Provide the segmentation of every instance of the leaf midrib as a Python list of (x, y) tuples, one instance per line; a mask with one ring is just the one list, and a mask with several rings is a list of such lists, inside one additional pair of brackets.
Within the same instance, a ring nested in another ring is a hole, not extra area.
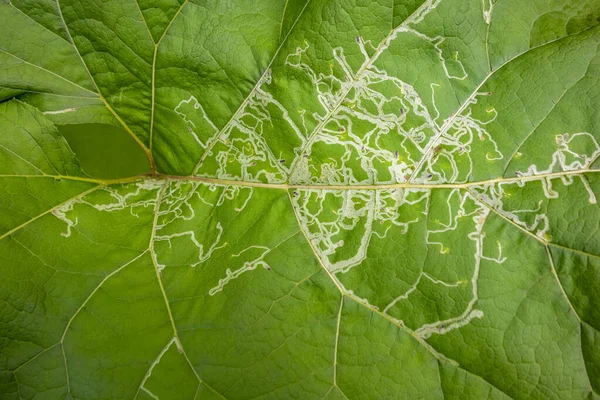
[(44, 178), (49, 179), (81, 181), (106, 185), (131, 183), (145, 179), (155, 180), (200, 182), (208, 184), (226, 186), (253, 187), (278, 190), (290, 190), (297, 189), (302, 190), (343, 191), (370, 190), (413, 189), (465, 189), (482, 186), (498, 184), (521, 183), (565, 177), (570, 177), (598, 173), (600, 169), (580, 169), (582, 170), (564, 171), (540, 174), (528, 176), (500, 178), (494, 178), (485, 180), (455, 183), (411, 183), (407, 182), (401, 183), (366, 185), (320, 185), (290, 184), (284, 183), (280, 184), (212, 178), (197, 176), (185, 176), (158, 174), (153, 173), (121, 178), (108, 179), (46, 174), (42, 175), (0, 174), (0, 178), (14, 178), (35, 179)]

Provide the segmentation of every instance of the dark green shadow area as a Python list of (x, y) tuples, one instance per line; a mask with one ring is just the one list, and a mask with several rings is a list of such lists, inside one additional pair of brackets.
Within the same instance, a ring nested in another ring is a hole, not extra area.
[(106, 124), (77, 124), (75, 125), (63, 125), (57, 126), (60, 133), (64, 136), (79, 159), (82, 169), (90, 176), (95, 178), (110, 179), (127, 177), (150, 172), (150, 166), (145, 153), (128, 133), (122, 128)]

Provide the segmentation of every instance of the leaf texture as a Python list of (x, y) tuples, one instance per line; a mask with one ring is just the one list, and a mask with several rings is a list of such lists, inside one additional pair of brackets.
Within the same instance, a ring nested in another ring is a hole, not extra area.
[(600, 399), (600, 173), (600, 4), (593, 0), (342, 0), (266, 0), (11, 0), (0, 3), (0, 231), (0, 399), (347, 399)]

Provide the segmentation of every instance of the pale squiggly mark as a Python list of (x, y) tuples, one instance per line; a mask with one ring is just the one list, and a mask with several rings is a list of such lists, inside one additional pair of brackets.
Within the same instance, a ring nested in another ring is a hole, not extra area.
[[(158, 213), (156, 230), (154, 242), (167, 242), (170, 249), (173, 245), (172, 240), (186, 237), (197, 250), (197, 261), (190, 263), (190, 267), (196, 267), (208, 261), (213, 255), (215, 251), (226, 247), (229, 243), (223, 242), (224, 228), (218, 221), (214, 227), (216, 234), (210, 234), (210, 226), (203, 227), (201, 240), (196, 230), (188, 230), (171, 233), (166, 233), (169, 227), (177, 221), (192, 221), (196, 216), (195, 204), (191, 203), (197, 200), (211, 209), (215, 210), (221, 207), (230, 207), (237, 212), (242, 212), (248, 205), (254, 192), (252, 187), (208, 185), (200, 182), (187, 181), (171, 182), (165, 193), (162, 202), (162, 206)], [(234, 258), (241, 258), (256, 249), (262, 250), (261, 254), (251, 260), (243, 262), (243, 266), (236, 270), (227, 269), (225, 278), (220, 279), (218, 284), (209, 291), (210, 296), (217, 294), (231, 281), (237, 278), (244, 273), (255, 269), (260, 265), (269, 271), (270, 267), (263, 259), (271, 250), (266, 246), (251, 246), (232, 256)], [(222, 190), (218, 197), (209, 200), (201, 194), (202, 189), (207, 189), (211, 192)], [(159, 271), (160, 273), (167, 265), (158, 261), (160, 259), (157, 253), (156, 258)], [(241, 203), (234, 207), (234, 202)]]
[[(552, 160), (547, 169), (543, 170), (539, 170), (535, 164), (531, 165), (526, 172), (521, 172), (517, 171), (517, 176), (532, 176), (551, 173), (558, 169), (562, 171), (575, 171), (589, 169), (594, 161), (600, 154), (600, 146), (594, 136), (586, 131), (572, 134), (566, 133), (555, 136), (555, 141), (558, 146), (557, 150), (552, 155)], [(552, 190), (552, 178), (541, 178), (546, 198), (557, 198), (559, 194)], [(589, 194), (589, 200), (591, 204), (596, 204), (596, 197), (584, 175), (577, 175), (582, 181), (584, 186)], [(561, 177), (564, 185), (571, 185), (573, 178), (571, 175), (565, 175)], [(578, 151), (574, 148), (578, 145), (573, 141), (586, 140), (586, 145), (580, 147), (585, 151)], [(593, 149), (593, 152), (587, 153)]]
[(417, 278), (414, 284), (402, 294), (397, 297), (384, 308), (383, 313), (387, 315), (388, 311), (397, 303), (402, 300), (406, 300), (417, 288), (422, 278), (426, 278), (435, 284), (439, 284), (448, 287), (458, 287), (464, 284), (464, 281), (459, 281), (450, 283), (434, 278), (430, 275), (425, 272), (421, 272)]
[(220, 206), (227, 200), (233, 201), (244, 193), (248, 193), (247, 194), (243, 203), (240, 207), (236, 207), (234, 211), (240, 212), (245, 209), (251, 199), (254, 192), (252, 187), (227, 186), (223, 191), (216, 205), (217, 207)]
[[(170, 234), (168, 235), (155, 235), (154, 240), (156, 242), (165, 241), (169, 244), (169, 248), (172, 248), (172, 239), (188, 236), (193, 245), (197, 248), (198, 254), (198, 261), (191, 264), (193, 268), (205, 262), (212, 256), (213, 252), (226, 246), (226, 242), (219, 245), (223, 233), (223, 229), (221, 224), (217, 222), (216, 227), (217, 235), (216, 237), (205, 252), (205, 246), (196, 239), (196, 233), (193, 231), (188, 231)], [(158, 266), (159, 272), (166, 266), (160, 263)]]
[[(443, 334), (462, 327), (468, 324), (475, 318), (483, 318), (483, 311), (475, 308), (478, 298), (478, 283), (481, 261), (486, 260), (501, 264), (508, 259), (502, 256), (502, 246), (498, 241), (498, 254), (495, 258), (483, 254), (483, 243), (485, 236), (483, 227), (490, 212), (488, 208), (477, 203), (475, 198), (468, 193), (463, 194), (456, 188), (448, 196), (449, 223), (440, 223), (442, 229), (427, 230), (426, 244), (440, 246), (440, 253), (446, 254), (450, 251), (442, 242), (430, 239), (430, 235), (434, 234), (438, 235), (457, 230), (460, 218), (470, 217), (474, 224), (474, 231), (469, 233), (467, 237), (476, 243), (476, 250), (474, 254), (475, 262), (473, 274), (470, 281), (472, 289), (472, 296), (463, 313), (458, 316), (422, 325), (413, 332), (425, 340), (433, 334)], [(386, 306), (383, 312), (398, 322), (404, 324), (404, 322), (389, 315), (389, 311), (399, 302), (407, 300), (412, 293), (416, 291), (419, 284), (424, 276), (433, 283), (447, 287), (458, 287), (465, 284), (465, 280), (451, 283), (437, 279), (422, 271), (412, 286)], [(457, 196), (460, 201), (457, 211), (453, 209), (451, 200), (452, 196)], [(467, 202), (477, 206), (471, 211), (467, 212)]]
[(145, 191), (157, 191), (163, 184), (159, 181), (150, 179), (134, 182), (135, 190), (124, 194), (111, 187), (105, 187), (98, 190), (98, 192), (106, 192), (115, 201), (103, 203), (94, 203), (86, 199), (86, 197), (74, 199), (61, 205), (52, 211), (52, 214), (67, 225), (66, 232), (61, 232), (61, 236), (66, 237), (70, 237), (73, 229), (79, 222), (79, 217), (70, 218), (68, 214), (72, 212), (76, 204), (83, 204), (91, 207), (98, 211), (105, 212), (111, 212), (118, 211), (129, 208), (132, 216), (139, 218), (139, 215), (134, 212), (134, 209), (138, 207), (153, 207), (156, 203), (156, 198), (143, 200), (131, 201), (142, 194)]
[[(293, 205), (302, 226), (324, 266), (335, 275), (348, 272), (365, 261), (372, 236), (384, 239), (393, 225), (401, 227), (400, 234), (407, 234), (411, 224), (418, 222), (419, 218), (410, 220), (402, 219), (401, 206), (417, 207), (425, 204), (427, 208), (421, 213), (427, 213), (431, 191), (427, 189), (407, 189), (402, 191), (390, 191), (386, 190), (364, 191), (298, 190), (293, 195)], [(449, 250), (441, 240), (432, 238), (458, 229), (459, 219), (470, 218), (473, 222), (473, 231), (468, 234), (468, 238), (476, 243), (474, 255), (474, 270), (470, 282), (472, 289), (472, 296), (463, 313), (454, 317), (421, 326), (414, 332), (425, 339), (432, 334), (443, 334), (466, 325), (474, 319), (483, 317), (483, 312), (475, 308), (478, 298), (478, 282), (481, 260), (486, 260), (501, 264), (508, 259), (502, 255), (502, 245), (497, 241), (498, 255), (491, 256), (484, 253), (483, 248), (484, 236), (483, 227), (490, 210), (477, 202), (469, 193), (462, 193), (458, 188), (450, 192), (448, 199), (448, 223), (440, 223), (441, 229), (427, 229), (426, 244), (439, 247), (441, 253), (447, 254)], [(385, 307), (383, 313), (401, 324), (405, 323), (389, 315), (389, 311), (400, 301), (406, 300), (417, 288), (423, 277), (436, 284), (448, 287), (458, 287), (467, 283), (466, 281), (448, 282), (437, 279), (423, 270), (414, 284)], [(344, 246), (343, 233), (357, 230), (361, 232), (360, 240), (344, 259), (340, 259), (340, 251)], [(367, 298), (361, 298), (336, 279), (344, 291), (367, 306), (376, 309)], [(458, 206), (450, 199), (454, 196), (458, 198)], [(337, 201), (338, 207), (332, 212), (332, 204)]]
[[(215, 176), (222, 179), (230, 179), (256, 182), (265, 181), (271, 183), (282, 183), (289, 172), (289, 168), (283, 158), (274, 154), (267, 144), (263, 134), (266, 125), (272, 124), (273, 113), (277, 111), (279, 119), (285, 121), (287, 125), (295, 134), (295, 138), (302, 146), (306, 140), (305, 127), (299, 127), (291, 117), (287, 109), (264, 88), (272, 83), (271, 71), (267, 70), (246, 102), (242, 110), (220, 132), (204, 112), (202, 118), (211, 126), (215, 128), (215, 133), (208, 142), (216, 137), (217, 142), (209, 151), (213, 154), (218, 165)], [(208, 176), (202, 172), (199, 176)]]
[(456, 329), (461, 328), (469, 324), (474, 318), (481, 319), (484, 317), (483, 311), (478, 309), (473, 309), (471, 303), (469, 303), (468, 310), (462, 315), (456, 318), (437, 322), (438, 323), (424, 325), (416, 331), (416, 334), (424, 339), (429, 338), (433, 333), (442, 335)]
[(70, 108), (63, 109), (59, 110), (47, 111), (42, 112), (43, 115), (55, 115), (68, 113), (77, 111), (79, 109), (77, 108), (72, 107)]
[(159, 220), (163, 222), (157, 224), (157, 230), (163, 229), (167, 225), (178, 219), (186, 221), (192, 220), (195, 216), (195, 210), (191, 203), (195, 197), (202, 203), (210, 207), (214, 207), (214, 204), (205, 199), (198, 190), (202, 185), (197, 182), (185, 182), (181, 181), (170, 183), (167, 187), (161, 203), (163, 209), (159, 210)]
[[(426, 156), (416, 165), (422, 173), (414, 177), (413, 182), (418, 183), (461, 183), (468, 182), (473, 172), (472, 145), (475, 138), (491, 143), (492, 150), (485, 154), (486, 160), (496, 161), (504, 158), (491, 134), (485, 127), (497, 119), (499, 113), (491, 106), (484, 111), (492, 116), (486, 121), (475, 119), (471, 114), (471, 109), (467, 106), (477, 103), (479, 97), (489, 95), (488, 91), (477, 94), (466, 103), (465, 110), (461, 115), (451, 116), (451, 123), (440, 131), (435, 140), (435, 147), (428, 146), (425, 151)], [(568, 171), (576, 171), (590, 168), (591, 164), (600, 154), (600, 147), (596, 139), (589, 132), (581, 132), (573, 134), (565, 133), (554, 137), (558, 148), (552, 155), (552, 160), (546, 169), (541, 170), (533, 163), (525, 172), (516, 171), (517, 177), (527, 177), (551, 173), (557, 170)], [(558, 194), (552, 190), (552, 178), (540, 178), (543, 185), (546, 197), (553, 198)], [(574, 175), (580, 177), (590, 196), (590, 202), (595, 204), (596, 198), (584, 175)], [(585, 151), (575, 150), (574, 142), (585, 140), (590, 143), (582, 147)], [(567, 185), (574, 177), (570, 175), (565, 175), (560, 178)], [(467, 162), (463, 162), (462, 170), (459, 166), (460, 157), (466, 157)], [(451, 168), (436, 167), (445, 163)], [(513, 157), (520, 157), (522, 153), (516, 152)]]
[[(321, 106), (326, 112), (334, 110), (344, 98), (346, 94), (354, 85), (354, 74), (344, 55), (344, 49), (340, 47), (333, 48), (333, 57), (337, 62), (344, 74), (344, 79), (338, 78), (333, 70), (333, 66), (330, 66), (329, 74), (317, 73), (309, 64), (302, 62), (303, 56), (310, 47), (308, 42), (304, 41), (303, 45), (296, 48), (295, 52), (288, 55), (283, 65), (293, 68), (302, 70), (310, 79), (312, 83), (317, 90), (317, 99)], [(315, 112), (312, 116), (316, 121), (323, 121), (326, 117)], [(364, 51), (364, 45), (360, 48)]]
[[(547, 233), (550, 227), (549, 220), (545, 214), (538, 214), (543, 202), (539, 201), (537, 209), (509, 210), (504, 210), (504, 204), (502, 200), (506, 192), (503, 183), (499, 185), (490, 185), (484, 188), (474, 187), (473, 190), (479, 200), (489, 205), (502, 215), (528, 231), (533, 231), (537, 229), (536, 236), (546, 241), (549, 237)], [(520, 219), (519, 214), (530, 214), (535, 213), (533, 221), (529, 223)], [(511, 183), (521, 186), (519, 183)]]
[[(441, 46), (445, 38), (439, 36), (431, 38), (408, 26), (419, 21), (440, 2), (432, 2), (413, 19), (397, 27), (387, 40), (378, 48), (374, 56), (370, 57), (364, 43), (374, 46), (358, 36), (357, 43), (365, 59), (359, 73), (355, 76), (345, 57), (343, 47), (333, 48), (333, 58), (343, 72), (343, 77), (338, 77), (331, 66), (329, 73), (317, 72), (302, 58), (311, 45), (306, 42), (286, 58), (285, 65), (304, 71), (317, 91), (317, 99), (325, 112), (324, 116), (313, 112), (313, 118), (320, 123), (311, 135), (310, 146), (294, 160), (290, 182), (298, 183), (360, 184), (405, 182), (414, 172), (413, 166), (418, 163), (412, 158), (414, 154), (424, 155), (424, 145), (428, 138), (440, 131), (436, 121), (440, 114), (432, 101), (437, 116), (433, 117), (414, 88), (400, 79), (389, 75), (372, 64), (400, 33), (412, 34), (431, 44), (435, 49), (448, 79), (465, 80), (468, 75), (457, 54), (453, 57), (460, 70), (460, 74), (454, 75), (449, 70)], [(344, 148), (344, 156), (322, 160), (320, 171), (309, 158), (319, 143)], [(389, 149), (380, 143), (387, 134), (398, 134), (401, 138), (397, 149)], [(422, 120), (421, 124), (407, 130), (403, 126), (410, 112)], [(369, 122), (373, 127), (367, 132), (355, 132), (353, 120)], [(355, 174), (351, 164), (358, 160), (366, 178), (360, 179)], [(380, 177), (376, 165), (388, 165), (390, 179)], [(395, 94), (386, 93), (385, 85), (393, 87)], [(435, 91), (432, 85), (432, 98)], [(396, 108), (392, 113), (389, 108)]]
[(443, 68), (446, 75), (449, 79), (461, 80), (461, 81), (467, 78), (468, 74), (462, 62), (458, 58), (459, 54), (457, 50), (452, 57), (453, 61), (458, 65), (461, 72), (461, 75), (453, 75), (449, 70), (447, 64), (447, 59), (448, 58), (444, 57), (442, 48), (440, 47), (442, 43), (447, 39), (441, 36), (430, 37), (412, 28), (406, 27), (402, 27), (396, 31), (399, 33), (403, 32), (412, 34), (416, 36), (425, 41), (429, 42), (435, 49), (438, 54), (438, 58)]
[[(486, 219), (491, 211), (485, 207), (481, 206), (471, 213), (466, 213), (464, 209), (465, 200), (468, 199), (476, 200), (467, 192), (463, 197), (463, 201), (455, 218), (467, 217), (471, 216), (474, 222), (475, 230), (468, 234), (468, 238), (476, 242), (476, 250), (474, 255), (475, 261), (474, 271), (471, 279), (472, 297), (465, 310), (461, 315), (432, 323), (426, 324), (415, 330), (416, 334), (425, 339), (429, 337), (433, 334), (443, 334), (462, 327), (468, 324), (475, 318), (483, 318), (484, 314), (482, 310), (474, 308), (479, 299), (478, 294), (478, 284), (481, 262), (483, 258), (483, 243), (485, 236), (483, 229)], [(502, 264), (507, 258), (497, 258), (485, 257), (485, 258)]]
[[(452, 115), (446, 120), (445, 127), (438, 130), (431, 141), (425, 149), (424, 156), (415, 167), (415, 175), (420, 169), (421, 173), (413, 178), (414, 183), (444, 183), (448, 182), (463, 183), (469, 180), (473, 172), (472, 145), (476, 137), (482, 142), (486, 141), (490, 143), (492, 150), (485, 153), (486, 160), (491, 161), (502, 160), (504, 157), (492, 135), (485, 127), (495, 121), (498, 116), (497, 110), (491, 106), (484, 111), (491, 116), (486, 120), (481, 120), (472, 116), (471, 109), (466, 107), (473, 104), (477, 104), (479, 97), (491, 95), (487, 92), (480, 92), (467, 102), (465, 106), (466, 110), (459, 115)], [(459, 163), (462, 157), (465, 157), (468, 168), (459, 168)], [(450, 167), (437, 167), (445, 164)]]
[(78, 219), (76, 216), (74, 220), (67, 217), (67, 213), (72, 211), (76, 201), (68, 202), (58, 207), (51, 212), (57, 218), (62, 221), (67, 225), (67, 229), (65, 232), (61, 232), (60, 235), (64, 237), (71, 237), (71, 229), (78, 224)]
[[(297, 191), (293, 203), (301, 224), (314, 246), (327, 269), (333, 273), (345, 273), (366, 259), (370, 241), (373, 235), (384, 239), (392, 225), (400, 227), (400, 234), (407, 234), (410, 225), (418, 221), (418, 218), (404, 221), (399, 212), (399, 207), (403, 205), (415, 205), (425, 201), (429, 195), (429, 191), (425, 189), (397, 189), (382, 191), (349, 191), (311, 190)], [(358, 229), (360, 223), (363, 231), (358, 248), (354, 250), (352, 255), (342, 260), (332, 261), (338, 250), (345, 245), (344, 240), (337, 236), (343, 236), (343, 232)], [(325, 211), (325, 204), (327, 200), (334, 201), (341, 201), (342, 205), (338, 210), (334, 211), (335, 219), (324, 215)], [(385, 228), (380, 232), (380, 226)]]
[[(219, 221), (213, 226), (204, 226), (200, 233), (195, 229), (186, 230), (170, 228), (177, 222), (192, 223), (198, 210), (198, 201), (215, 212), (219, 207), (227, 207), (239, 213), (247, 208), (255, 189), (251, 187), (208, 185), (202, 182), (186, 181), (175, 181), (170, 183), (166, 189), (161, 202), (161, 208), (158, 212), (157, 222), (154, 239), (154, 243), (165, 242), (171, 250), (174, 245), (173, 241), (185, 238), (196, 250), (195, 261), (190, 262), (188, 266), (197, 267), (209, 261), (216, 251), (226, 247), (230, 244), (223, 240), (224, 234), (224, 227)], [(236, 270), (227, 269), (225, 278), (219, 280), (219, 284), (209, 291), (209, 295), (212, 296), (223, 290), (224, 286), (244, 273), (255, 269), (259, 266), (270, 269), (264, 259), (271, 249), (263, 246), (251, 246), (232, 256), (234, 258), (242, 258), (248, 254), (247, 252), (257, 248), (263, 250), (261, 254), (249, 261), (243, 261), (243, 266)], [(167, 262), (161, 257), (159, 253), (155, 253), (155, 260), (160, 274), (167, 266)], [(221, 190), (220, 194), (211, 197), (201, 193), (206, 188), (208, 193)]]
[[(208, 142), (218, 135), (219, 130), (210, 119), (202, 106), (198, 101), (196, 97), (192, 95), (187, 100), (183, 100), (176, 106), (174, 110), (176, 114), (180, 115), (188, 126), (188, 130), (194, 139), (202, 148), (206, 148)], [(182, 110), (186, 106), (191, 106), (195, 111), (199, 111), (201, 114), (201, 119), (209, 130), (213, 130), (206, 142), (206, 143), (201, 140), (199, 136), (199, 132), (195, 132), (198, 128), (192, 119), (192, 116)]]
[[(313, 192), (305, 192), (309, 194), (301, 197), (304, 201), (300, 203), (300, 199), (295, 199), (294, 205), (304, 228), (315, 247), (319, 252), (321, 258), (329, 270), (333, 272), (351, 267), (358, 264), (366, 258), (366, 249), (371, 237), (371, 230), (374, 214), (374, 198), (370, 192), (343, 193), (332, 191), (318, 191)], [(336, 250), (344, 245), (344, 241), (332, 239), (343, 230), (353, 230), (363, 218), (366, 219), (365, 225), (365, 232), (362, 237), (359, 248), (355, 255), (346, 260), (333, 263), (329, 260), (329, 256), (335, 254)], [(336, 221), (331, 222), (322, 222), (319, 215), (323, 213), (325, 200), (327, 196), (343, 197), (343, 205), (337, 213)], [(315, 194), (320, 207), (314, 213), (310, 211), (310, 201)], [(360, 201), (364, 205), (356, 209)]]
[[(162, 206), (158, 213), (158, 221), (155, 232), (154, 242), (167, 242), (169, 247), (172, 248), (172, 239), (187, 237), (192, 245), (196, 248), (198, 253), (197, 261), (191, 263), (192, 268), (200, 265), (210, 259), (214, 252), (227, 246), (227, 242), (221, 243), (224, 230), (220, 222), (217, 222), (214, 228), (216, 233), (215, 237), (207, 244), (198, 239), (196, 230), (189, 230), (172, 233), (166, 233), (169, 226), (179, 220), (190, 221), (196, 217), (196, 211), (192, 202), (195, 198), (210, 208), (219, 208), (227, 201), (237, 200), (241, 196), (245, 196), (243, 204), (234, 210), (240, 212), (245, 209), (253, 194), (253, 188), (249, 187), (244, 188), (231, 186), (219, 187), (198, 182), (186, 181), (178, 181), (170, 184), (163, 197)], [(216, 202), (210, 202), (201, 195), (201, 188), (207, 188), (212, 192), (223, 189)], [(159, 261), (158, 253), (156, 259), (159, 273), (167, 266)], [(203, 232), (205, 237), (209, 236), (209, 231), (207, 227)]]
[[(288, 176), (311, 177), (302, 149), (306, 149), (308, 141), (316, 132), (308, 134), (305, 121), (306, 110), (298, 110), (302, 123), (298, 126), (280, 102), (274, 99), (265, 86), (271, 83), (271, 72), (267, 71), (257, 85), (239, 113), (226, 126), (218, 137), (218, 143), (211, 150), (214, 154), (215, 170), (212, 174), (224, 179), (240, 179), (248, 181), (266, 181), (272, 183), (283, 183)], [(395, 29), (376, 48), (371, 41), (357, 38), (359, 48), (365, 59), (357, 75), (346, 61), (343, 50), (340, 46), (333, 50), (333, 57), (345, 75), (341, 80), (333, 72), (329, 74), (317, 73), (308, 65), (297, 60), (308, 47), (307, 42), (286, 58), (285, 65), (302, 69), (309, 77), (317, 89), (317, 99), (325, 111), (324, 117), (316, 112), (311, 115), (322, 127), (330, 119), (330, 114), (338, 107), (353, 88), (358, 92), (355, 97), (364, 96), (364, 79), (370, 79), (368, 75), (387, 77), (386, 73), (375, 68), (373, 64), (390, 45), (400, 32), (418, 32), (407, 27), (420, 23), (431, 10), (438, 6), (439, 0), (426, 2), (411, 16)], [(375, 129), (383, 132), (370, 132), (369, 137), (373, 136), (375, 143), (368, 143), (368, 137), (364, 141), (348, 140), (336, 142), (353, 148), (359, 152), (370, 181), (398, 182), (411, 173), (409, 165), (414, 164), (412, 156), (420, 146), (413, 143), (425, 140), (427, 124), (434, 124), (415, 90), (396, 78), (395, 84), (400, 85), (405, 97), (413, 104), (400, 106), (395, 119), (404, 120), (403, 112), (410, 108), (421, 108), (427, 121), (405, 133), (398, 149), (384, 151), (379, 139), (395, 127), (387, 121), (377, 122)], [(296, 144), (294, 150), (296, 156), (291, 165), (279, 155), (273, 154), (264, 139), (263, 125), (272, 121), (271, 109), (275, 108), (288, 128), (295, 133)], [(345, 165), (350, 161), (352, 149), (340, 159), (341, 166), (335, 162), (327, 163), (322, 167), (322, 175), (336, 182), (360, 180), (353, 177), (350, 168)], [(374, 163), (391, 166), (386, 175), (392, 175), (392, 179), (380, 179), (372, 174)], [(422, 35), (422, 39), (432, 43), (439, 53), (446, 72), (445, 60), (439, 46), (444, 39), (440, 37), (430, 38)], [(398, 100), (403, 96), (388, 97), (387, 101), (380, 97), (379, 102)], [(374, 116), (364, 112), (359, 117), (373, 120)], [(346, 179), (335, 174), (337, 170), (344, 170)], [(449, 73), (451, 79), (463, 79), (461, 75), (456, 77)], [(335, 135), (329, 135), (329, 141), (336, 141)], [(291, 173), (300, 165), (300, 173)], [(348, 110), (340, 110), (342, 114), (349, 114)], [(372, 88), (371, 93), (380, 93)], [(397, 160), (403, 156), (407, 160)], [(400, 155), (401, 147), (404, 155)]]
[[(563, 175), (558, 178), (544, 177), (539, 178), (544, 195), (548, 199), (558, 198), (558, 193), (552, 189), (552, 179), (560, 179), (565, 186), (573, 184), (576, 177), (580, 179), (589, 196), (590, 204), (596, 204), (597, 199), (585, 175), (576, 173), (577, 171), (589, 169), (594, 160), (600, 155), (600, 146), (594, 136), (586, 132), (571, 134), (567, 133), (555, 136), (555, 141), (558, 147), (556, 151), (552, 154), (551, 161), (546, 169), (541, 170), (534, 164), (529, 167), (526, 172), (516, 171), (517, 177), (529, 177), (541, 174), (548, 174), (557, 170), (566, 171), (573, 171), (573, 175)], [(471, 188), (479, 199), (495, 209), (494, 210), (524, 229), (530, 232), (534, 232), (537, 237), (546, 242), (550, 241), (552, 237), (550, 233), (550, 221), (546, 214), (540, 212), (543, 203), (541, 199), (535, 209), (509, 210), (504, 209), (504, 200), (507, 195), (507, 188), (513, 185), (523, 187), (526, 183), (519, 181), (512, 182), (492, 183), (485, 185), (475, 185)], [(521, 213), (527, 216), (531, 222), (527, 222), (520, 217)], [(576, 142), (580, 140), (585, 140), (584, 146)]]
[(483, 18), (486, 24), (489, 25), (491, 24), (493, 8), (494, 8), (494, 4), (496, 0), (482, 0), (482, 6)]
[[(287, 56), (286, 65), (304, 71), (316, 89), (319, 103), (326, 112), (324, 116), (315, 113), (312, 118), (324, 124), (319, 133), (313, 138), (312, 147), (321, 142), (329, 146), (338, 145), (346, 149), (343, 156), (322, 164), (319, 172), (309, 162), (310, 152), (297, 157), (290, 180), (294, 182), (307, 183), (320, 183), (324, 181), (329, 183), (348, 184), (380, 182), (402, 182), (411, 171), (407, 166), (414, 163), (411, 157), (411, 153), (422, 151), (421, 143), (426, 140), (426, 130), (435, 123), (415, 89), (401, 80), (387, 75), (387, 73), (373, 66), (363, 72), (358, 81), (353, 75), (342, 48), (334, 48), (334, 58), (345, 74), (343, 79), (336, 76), (332, 69), (329, 74), (318, 73), (307, 63), (303, 61), (303, 56), (310, 46), (305, 42), (303, 47), (298, 47), (294, 53)], [(399, 134), (402, 138), (397, 151), (389, 150), (379, 143), (386, 135), (393, 133)], [(406, 130), (402, 127), (410, 111), (423, 121), (420, 125)], [(368, 178), (360, 180), (356, 178), (348, 162), (360, 159), (360, 166)], [(380, 179), (377, 175), (376, 163), (388, 166), (391, 179)], [(355, 131), (354, 122), (366, 121), (373, 127), (367, 132)], [(386, 94), (380, 86), (392, 85), (396, 94)], [(361, 39), (359, 41), (363, 54), (367, 54)]]
[(241, 268), (233, 271), (229, 268), (226, 269), (226, 277), (219, 280), (218, 285), (209, 290), (209, 295), (213, 296), (224, 289), (225, 286), (231, 281), (236, 279), (245, 272), (251, 271), (260, 266), (270, 271), (271, 267), (264, 261), (264, 257), (272, 250), (270, 248), (263, 246), (251, 246), (232, 256), (233, 258), (237, 258), (242, 254), (253, 249), (259, 249), (263, 251), (258, 257), (250, 261), (246, 261)]

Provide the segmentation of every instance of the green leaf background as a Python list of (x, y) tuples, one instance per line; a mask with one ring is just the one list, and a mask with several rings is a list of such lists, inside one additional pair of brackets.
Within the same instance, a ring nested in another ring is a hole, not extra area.
[(507, 399), (600, 399), (600, 167), (600, 2), (593, 0), (0, 0), (0, 399)]

